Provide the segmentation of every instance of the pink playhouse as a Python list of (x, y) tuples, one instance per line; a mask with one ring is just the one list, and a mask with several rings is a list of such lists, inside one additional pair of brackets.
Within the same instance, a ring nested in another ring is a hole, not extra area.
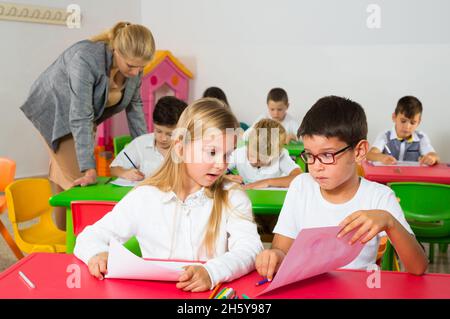
[[(193, 76), (192, 72), (185, 67), (179, 60), (174, 57), (170, 51), (166, 50), (164, 51), (156, 51), (154, 58), (144, 69), (141, 88), (141, 97), (143, 102), (143, 106), (149, 132), (153, 132), (153, 121), (152, 117), (153, 109), (155, 103), (159, 97), (167, 95), (173, 95), (187, 102), (189, 90), (189, 81)], [(97, 141), (99, 146), (105, 146), (106, 149), (112, 150), (112, 141), (114, 136), (125, 135), (129, 135), (125, 112), (122, 112), (102, 123), (98, 128)]]

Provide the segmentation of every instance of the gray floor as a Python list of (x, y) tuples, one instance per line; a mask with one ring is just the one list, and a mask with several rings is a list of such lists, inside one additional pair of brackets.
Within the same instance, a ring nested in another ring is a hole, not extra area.
[[(435, 247), (435, 258), (434, 263), (429, 265), (428, 272), (431, 273), (450, 273), (450, 251), (444, 254), (439, 252), (439, 248)], [(7, 245), (3, 237), (0, 235), (0, 273), (18, 261)], [(12, 235), (12, 231), (11, 224), (7, 216), (7, 210), (4, 213), (0, 215), (0, 219), (10, 232)], [(268, 242), (263, 245), (267, 248), (271, 245)], [(425, 246), (426, 250), (428, 250), (428, 246), (426, 243)]]

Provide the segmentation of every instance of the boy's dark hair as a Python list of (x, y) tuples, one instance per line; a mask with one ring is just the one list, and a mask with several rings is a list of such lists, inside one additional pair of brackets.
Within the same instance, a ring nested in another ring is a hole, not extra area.
[(320, 99), (311, 107), (304, 117), (298, 132), (298, 137), (317, 135), (324, 136), (328, 138), (332, 137), (336, 137), (354, 147), (360, 140), (367, 139), (367, 132), (368, 130), (366, 116), (364, 110), (361, 105), (349, 99), (336, 96), (328, 96)]
[(283, 102), (286, 104), (288, 104), (288, 97), (287, 93), (284, 89), (280, 88), (272, 88), (269, 92), (267, 96), (267, 104), (271, 99), (271, 101), (278, 102), (282, 101)]
[(397, 104), (395, 111), (395, 115), (402, 114), (406, 117), (410, 119), (414, 118), (417, 114), (421, 114), (423, 110), (422, 105), (422, 103), (416, 97), (412, 96), (405, 96), (401, 98), (400, 98)]
[(218, 99), (225, 103), (228, 107), (229, 105), (226, 96), (222, 89), (221, 89), (218, 87), (209, 87), (204, 91), (203, 96), (204, 98), (207, 97), (217, 98)]
[(181, 114), (187, 106), (187, 103), (173, 96), (164, 96), (159, 99), (156, 104), (154, 108), (153, 115), (153, 122), (158, 125), (165, 126), (174, 126), (176, 125)]

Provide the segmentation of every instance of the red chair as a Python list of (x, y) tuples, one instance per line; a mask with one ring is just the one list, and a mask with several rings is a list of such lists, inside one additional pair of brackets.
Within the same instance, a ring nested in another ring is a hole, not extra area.
[[(16, 168), (16, 164), (14, 161), (7, 158), (0, 157), (0, 192), (3, 193), (8, 185), (14, 181), (14, 179)], [(18, 260), (24, 257), (23, 253), (21, 251), (18, 247), (16, 243), (4, 225), (0, 219), (0, 233), (4, 238), (6, 242)], [(0, 215), (6, 210), (7, 206), (6, 199), (5, 195), (0, 194)]]
[(99, 220), (105, 215), (112, 210), (117, 203), (116, 202), (96, 201), (71, 201), (71, 206), (73, 222), (73, 229), (75, 236), (76, 236), (83, 231), (85, 227), (93, 224)]
[[(83, 231), (85, 227), (93, 224), (99, 220), (105, 215), (113, 209), (117, 202), (99, 201), (71, 201), (71, 206), (73, 222), (73, 227), (74, 235), (76, 236)], [(138, 241), (133, 237), (124, 244), (125, 247), (138, 256), (142, 256)]]

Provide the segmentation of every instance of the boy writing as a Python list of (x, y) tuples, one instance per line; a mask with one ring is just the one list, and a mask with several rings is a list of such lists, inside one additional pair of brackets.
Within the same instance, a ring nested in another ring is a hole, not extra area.
[(380, 134), (376, 139), (367, 155), (367, 159), (371, 161), (379, 161), (386, 165), (395, 164), (399, 161), (419, 161), (420, 164), (433, 165), (439, 162), (439, 158), (431, 144), (429, 139), (425, 133), (416, 130), (421, 121), (422, 109), (422, 104), (418, 99), (412, 96), (404, 96), (398, 102), (395, 111), (392, 115), (392, 119), (394, 123), (394, 128)]

